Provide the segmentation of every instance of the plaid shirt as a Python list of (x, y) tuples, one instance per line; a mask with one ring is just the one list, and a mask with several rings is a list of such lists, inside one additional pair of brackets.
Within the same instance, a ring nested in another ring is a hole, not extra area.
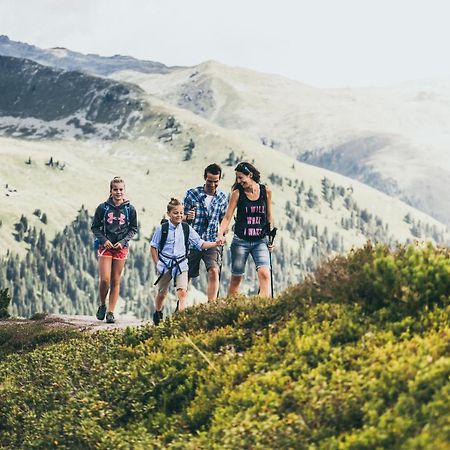
[(187, 190), (184, 200), (184, 213), (187, 214), (195, 205), (195, 218), (191, 226), (195, 229), (202, 239), (206, 241), (216, 241), (219, 225), (225, 215), (228, 204), (227, 196), (221, 191), (217, 190), (211, 202), (209, 209), (208, 210), (205, 204), (206, 194), (203, 185)]

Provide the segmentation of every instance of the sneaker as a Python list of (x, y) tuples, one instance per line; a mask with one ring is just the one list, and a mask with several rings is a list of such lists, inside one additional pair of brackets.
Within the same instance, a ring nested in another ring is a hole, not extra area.
[(115, 320), (113, 312), (109, 311), (108, 311), (106, 315), (106, 323), (115, 323)]
[(106, 311), (106, 306), (105, 304), (101, 304), (98, 308), (96, 315), (96, 318), (99, 320), (103, 321), (105, 317)]
[(153, 321), (155, 325), (159, 325), (159, 324), (163, 319), (163, 315), (162, 311), (155, 311), (155, 313), (153, 315)]

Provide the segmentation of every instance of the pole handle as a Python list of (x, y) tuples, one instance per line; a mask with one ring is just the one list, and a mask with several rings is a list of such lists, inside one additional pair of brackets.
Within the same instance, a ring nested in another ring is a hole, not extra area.
[(269, 233), (269, 243), (272, 245), (274, 241), (277, 231), (277, 229), (275, 226)]

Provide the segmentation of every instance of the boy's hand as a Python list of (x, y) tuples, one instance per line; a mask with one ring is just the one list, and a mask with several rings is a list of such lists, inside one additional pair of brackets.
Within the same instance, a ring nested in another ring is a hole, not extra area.
[(217, 240), (216, 241), (217, 246), (224, 246), (224, 245), (226, 242), (225, 237), (223, 236), (218, 236)]

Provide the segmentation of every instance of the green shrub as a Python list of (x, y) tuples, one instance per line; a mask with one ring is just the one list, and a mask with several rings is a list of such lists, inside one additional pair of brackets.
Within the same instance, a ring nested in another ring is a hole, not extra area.
[(55, 327), (51, 328), (47, 325), (39, 322), (33, 323), (22, 323), (19, 321), (5, 321), (0, 326), (0, 357), (4, 357), (9, 354), (16, 353), (22, 353), (31, 351), (36, 348), (72, 339), (80, 339), (84, 336), (78, 331), (64, 328)]
[(373, 246), (370, 242), (362, 248), (353, 250), (346, 256), (338, 256), (324, 264), (303, 284), (293, 289), (296, 294), (313, 300), (343, 303), (359, 303), (367, 313), (371, 313), (383, 308), (389, 308), (389, 314), (414, 314), (425, 309), (450, 304), (450, 250), (446, 248), (435, 248), (431, 244), (419, 246), (399, 246), (394, 252), (384, 245)]
[(0, 363), (0, 448), (73, 448), (274, 449), (372, 449), (447, 448), (450, 440), (449, 418), (450, 390), (450, 322), (448, 250), (429, 247), (400, 247), (394, 251), (369, 245), (324, 264), (312, 278), (273, 299), (235, 297), (194, 308), (167, 320), (159, 327), (149, 326), (121, 331), (82, 335), (76, 339), (35, 336)]

